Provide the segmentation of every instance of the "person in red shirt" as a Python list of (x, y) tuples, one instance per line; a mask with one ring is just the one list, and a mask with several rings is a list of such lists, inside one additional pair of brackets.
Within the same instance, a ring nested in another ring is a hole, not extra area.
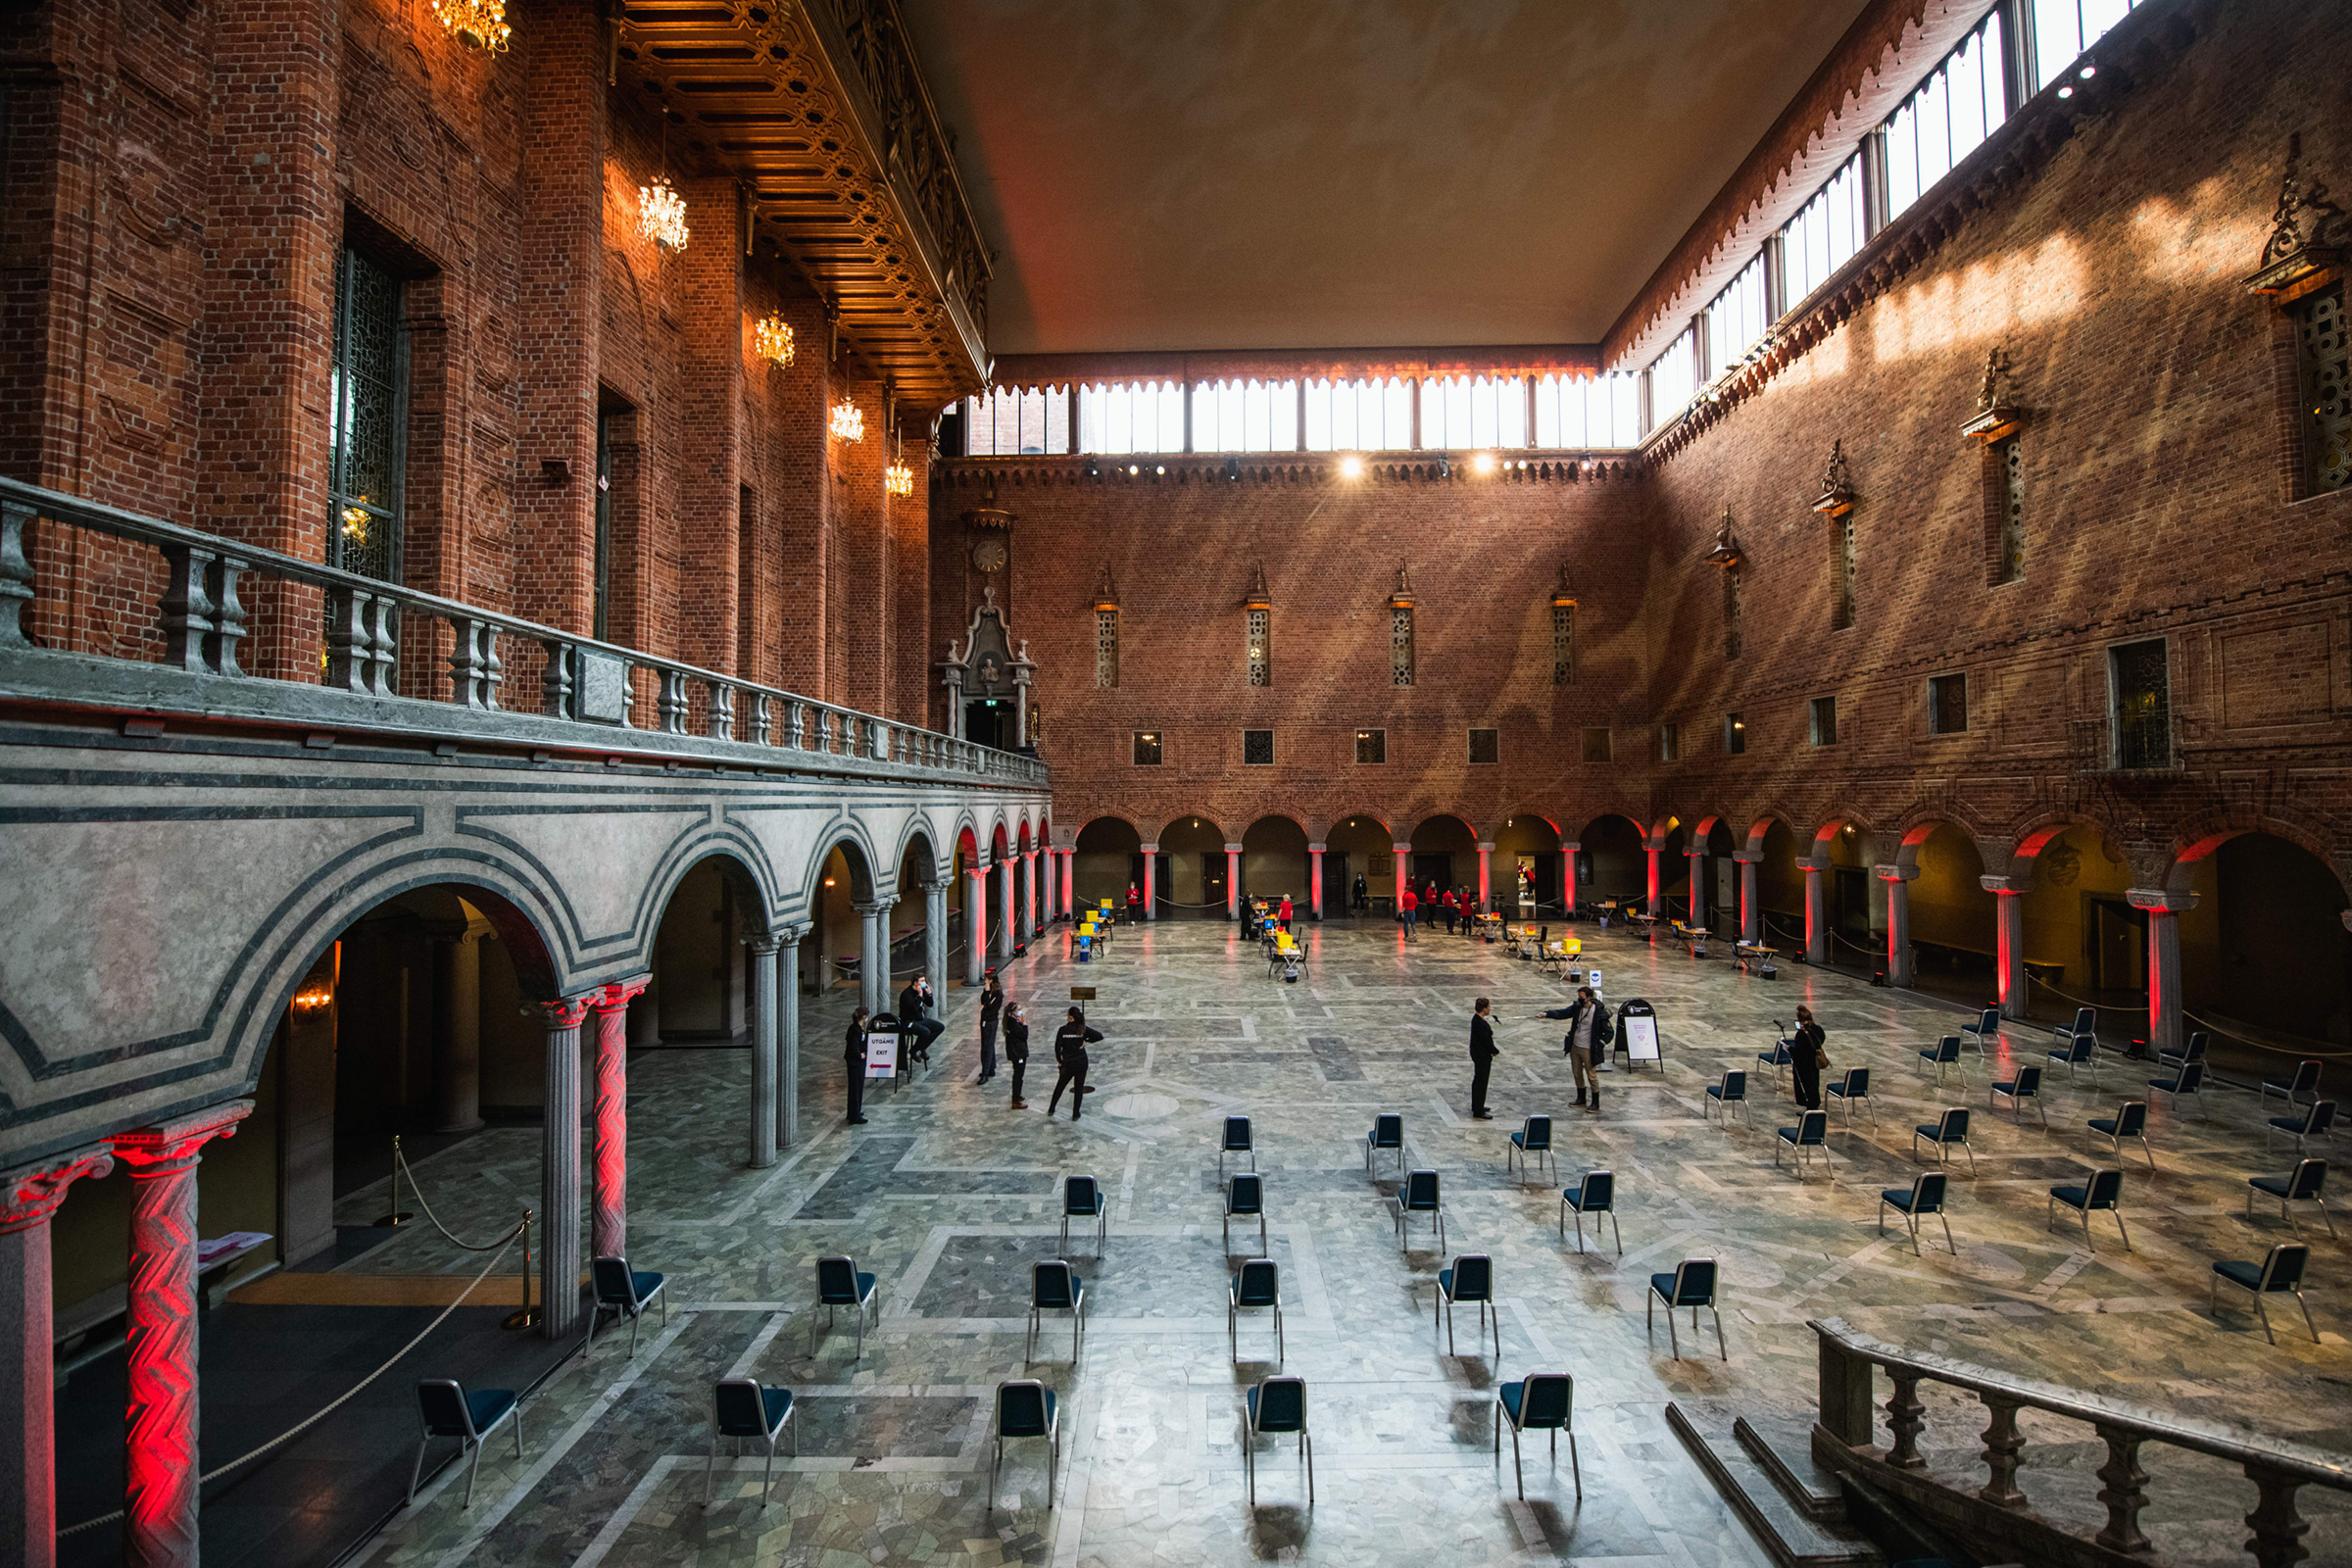
[(1446, 929), (1449, 934), (1453, 932), (1456, 915), (1456, 899), (1452, 889), (1448, 888), (1442, 892), (1438, 902), (1443, 913)]
[(1293, 900), (1285, 893), (1279, 906), (1278, 918), (1281, 929), (1286, 933), (1291, 930), (1294, 913)]
[(1413, 938), (1415, 925), (1415, 912), (1419, 904), (1409, 882), (1402, 885), (1398, 897), (1398, 910), (1404, 938), (1409, 941)]
[(1126, 900), (1131, 924), (1138, 918), (1141, 906), (1141, 895), (1139, 886), (1131, 881)]

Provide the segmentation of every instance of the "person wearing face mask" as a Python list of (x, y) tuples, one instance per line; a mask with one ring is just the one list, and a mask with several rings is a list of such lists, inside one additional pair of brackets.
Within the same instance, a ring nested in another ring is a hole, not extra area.
[(997, 972), (990, 970), (985, 979), (980, 1007), (980, 1072), (974, 1084), (984, 1084), (993, 1079), (997, 1071), (997, 1041), (1001, 1011), (1005, 1001)]
[(1029, 1057), (1029, 1026), (1022, 1008), (1017, 1002), (1007, 1002), (1004, 1008), (1002, 1022), (1005, 1059), (1011, 1066), (1011, 1096), (1009, 1108), (1016, 1110), (1028, 1108), (1022, 1095), (1026, 1063)]
[(861, 1125), (867, 1122), (861, 1111), (862, 1092), (865, 1068), (868, 1009), (860, 1005), (855, 1011), (849, 1023), (845, 1043), (845, 1061), (847, 1068), (848, 1125)]
[(1058, 1072), (1056, 1084), (1050, 1100), (1048, 1114), (1052, 1115), (1065, 1087), (1071, 1090), (1073, 1104), (1072, 1121), (1080, 1117), (1085, 1094), (1089, 1092), (1086, 1081), (1090, 1060), (1086, 1046), (1103, 1040), (1102, 1034), (1087, 1025), (1082, 1009), (1073, 1005), (1068, 1010), (1067, 1021), (1056, 1033), (1054, 1047)]

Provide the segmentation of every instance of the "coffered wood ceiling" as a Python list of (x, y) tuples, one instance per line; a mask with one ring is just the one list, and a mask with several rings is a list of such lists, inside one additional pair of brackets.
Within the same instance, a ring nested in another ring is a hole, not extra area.
[(1862, 11), (1865, 0), (900, 0), (908, 33), (994, 260), (987, 345), (994, 354), (1597, 342)]

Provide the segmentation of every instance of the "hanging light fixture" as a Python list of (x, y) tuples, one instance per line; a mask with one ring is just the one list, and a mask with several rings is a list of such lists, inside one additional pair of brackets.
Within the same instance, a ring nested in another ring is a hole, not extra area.
[(843, 441), (858, 442), (863, 439), (863, 412), (852, 401), (846, 399), (832, 407), (829, 426), (833, 436)]
[(505, 19), (505, 7), (501, 0), (431, 0), (432, 12), (443, 27), (462, 47), (474, 52), (505, 52), (509, 49), (513, 30)]
[(689, 237), (685, 203), (664, 172), (657, 175), (652, 183), (640, 188), (640, 233), (666, 251), (680, 251), (686, 247)]
[(772, 313), (756, 324), (756, 347), (758, 354), (780, 368), (792, 366), (795, 358), (795, 337), (793, 329), (778, 314)]
[(903, 462), (903, 433), (894, 434), (894, 460), (885, 471), (885, 483), (886, 493), (892, 496), (910, 496), (913, 489), (913, 478), (911, 468)]

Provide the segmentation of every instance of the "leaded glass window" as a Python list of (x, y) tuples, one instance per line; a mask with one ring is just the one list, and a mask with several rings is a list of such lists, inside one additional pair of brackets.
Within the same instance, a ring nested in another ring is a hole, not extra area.
[(1737, 661), (1741, 655), (1740, 569), (1736, 564), (1723, 569), (1723, 616), (1724, 656), (1727, 661)]
[(1996, 476), (2000, 486), (1999, 503), (2000, 529), (1997, 583), (2021, 580), (2024, 573), (2023, 478), (2022, 443), (2018, 436), (2012, 435), (1995, 444), (1995, 455), (1998, 466)]
[(1395, 687), (1412, 687), (1415, 683), (1415, 658), (1412, 609), (1404, 606), (1392, 607), (1392, 680)]
[(2115, 711), (2115, 765), (2122, 769), (2152, 769), (2169, 767), (2172, 762), (2167, 646), (2161, 638), (2110, 649), (2110, 661)]
[(1833, 598), (1833, 629), (1844, 629), (1854, 625), (1856, 562), (1854, 523), (1850, 513), (1833, 520), (1833, 547), (1834, 589)]
[(1574, 607), (1569, 605), (1554, 605), (1552, 609), (1552, 647), (1553, 659), (1552, 681), (1556, 686), (1571, 683), (1573, 675), (1573, 626)]
[(2339, 285), (2309, 297), (2291, 308), (2296, 326), (2301, 387), (2305, 412), (2309, 494), (2328, 493), (2352, 485), (2352, 373), (2348, 373), (2343, 288)]
[(339, 264), (331, 385), (330, 509), (326, 564), (388, 582), (399, 579), (402, 468), (404, 454), (406, 356), (401, 324), (399, 280), (356, 251), (346, 249)]
[(1244, 762), (1249, 765), (1271, 765), (1274, 760), (1274, 732), (1270, 729), (1247, 729), (1244, 733)]
[(1247, 652), (1249, 684), (1253, 687), (1266, 687), (1270, 685), (1269, 611), (1261, 608), (1253, 608), (1248, 611)]
[(1095, 686), (1101, 689), (1115, 689), (1119, 683), (1119, 651), (1118, 611), (1105, 609), (1097, 611)]

